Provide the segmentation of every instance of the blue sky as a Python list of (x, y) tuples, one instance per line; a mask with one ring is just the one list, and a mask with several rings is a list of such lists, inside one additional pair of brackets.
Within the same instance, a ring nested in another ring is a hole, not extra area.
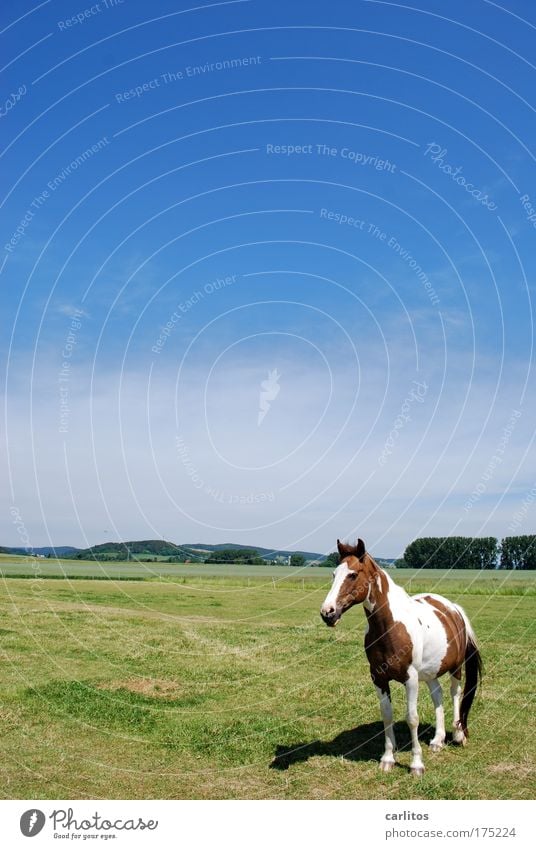
[(5, 435), (1, 450), (2, 476), (1, 543), (14, 546), (19, 540), (14, 510), (22, 517), (30, 545), (71, 544), (163, 536), (174, 541), (236, 542), (329, 552), (336, 538), (361, 535), (376, 554), (395, 557), (419, 535), (532, 533), (536, 516), (530, 494), (534, 484), (533, 292), (535, 275), (536, 187), (533, 146), (535, 69), (531, 61), (535, 21), (530, 3), (424, 3), (410, 5), (362, 0), (322, 4), (245, 1), (216, 3), (66, 2), (36, 4), (7, 2), (1, 11), (3, 48), (1, 245)]

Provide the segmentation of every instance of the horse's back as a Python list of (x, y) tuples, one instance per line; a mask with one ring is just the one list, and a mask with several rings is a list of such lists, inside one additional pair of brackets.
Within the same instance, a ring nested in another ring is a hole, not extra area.
[(440, 602), (447, 607), (454, 610), (459, 610), (458, 606), (453, 602), (445, 597), (439, 594), (431, 592), (421, 593), (411, 596), (412, 600), (418, 601), (431, 599)]

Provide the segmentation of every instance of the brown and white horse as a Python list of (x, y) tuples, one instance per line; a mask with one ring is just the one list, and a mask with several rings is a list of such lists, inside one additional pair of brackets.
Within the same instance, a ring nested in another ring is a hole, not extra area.
[[(327, 625), (334, 626), (346, 610), (357, 604), (363, 603), (367, 620), (365, 647), (372, 679), (379, 698), (385, 733), (385, 750), (380, 762), (382, 771), (389, 771), (395, 763), (396, 742), (393, 727), (390, 682), (395, 681), (405, 684), (407, 700), (407, 721), (411, 734), (412, 745), (411, 774), (418, 776), (423, 774), (422, 750), (419, 742), (417, 704), (419, 680), (426, 680), (434, 704), (436, 721), (435, 734), (430, 744), (431, 751), (438, 752), (443, 746), (446, 737), (441, 685), (437, 679), (446, 672), (450, 674), (450, 689), (453, 702), (453, 742), (464, 745), (468, 736), (467, 719), (481, 674), (481, 660), (474, 632), (467, 616), (461, 607), (440, 596), (431, 593), (409, 596), (374, 560), (366, 551), (363, 541), (359, 539), (354, 547), (337, 541), (340, 563), (333, 573), (334, 582), (321, 608), (321, 617)], [(463, 664), (465, 667), (465, 684), (462, 696), (461, 681)]]

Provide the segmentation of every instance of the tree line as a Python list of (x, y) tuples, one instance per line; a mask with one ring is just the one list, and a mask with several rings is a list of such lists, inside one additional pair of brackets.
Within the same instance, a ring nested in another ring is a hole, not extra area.
[(211, 552), (209, 556), (204, 558), (204, 562), (208, 564), (223, 564), (227, 563), (249, 565), (259, 565), (265, 562), (255, 549), (240, 548), (240, 549), (229, 548), (227, 549), (222, 549)]
[[(463, 569), (473, 569), (536, 570), (536, 535), (522, 535), (503, 538), (500, 542), (496, 537), (473, 538), (469, 537), (429, 537), (416, 539), (406, 547), (403, 557), (395, 561), (394, 566), (398, 568)], [(318, 565), (334, 568), (341, 562), (337, 551), (331, 553)]]
[(494, 537), (471, 538), (467, 537), (438, 537), (418, 538), (408, 545), (402, 558), (395, 563), (397, 568), (466, 569), (506, 569), (531, 570), (536, 569), (536, 535), (504, 537), (500, 542)]

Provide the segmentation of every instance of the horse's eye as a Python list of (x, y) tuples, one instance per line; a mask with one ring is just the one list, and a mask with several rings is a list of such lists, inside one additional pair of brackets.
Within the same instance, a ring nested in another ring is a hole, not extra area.
[(357, 573), (355, 572), (351, 572), (348, 577), (349, 577), (354, 580), (357, 578)]

